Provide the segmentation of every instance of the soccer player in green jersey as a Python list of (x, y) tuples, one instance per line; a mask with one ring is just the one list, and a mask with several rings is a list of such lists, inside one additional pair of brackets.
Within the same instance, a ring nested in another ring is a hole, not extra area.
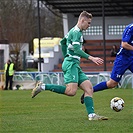
[(106, 120), (109, 118), (102, 116), (98, 116), (100, 115), (95, 114), (94, 110), (93, 101), (93, 90), (91, 82), (89, 81), (87, 76), (85, 74), (81, 69), (79, 63), (80, 65), (80, 57), (90, 60), (99, 65), (103, 63), (103, 61), (102, 59), (98, 57), (94, 57), (90, 55), (89, 55), (82, 50), (83, 38), (83, 36), (82, 31), (87, 29), (90, 26), (92, 18), (92, 14), (89, 13), (85, 11), (82, 11), (80, 15), (77, 23), (60, 42), (62, 51), (64, 58), (63, 65), (62, 63), (62, 68), (64, 75), (64, 81), (66, 85), (66, 86), (57, 85), (53, 84), (48, 84), (38, 83), (32, 92), (32, 98), (33, 98), (39, 93), (44, 90), (47, 91), (47, 90), (61, 94), (64, 94), (68, 96), (73, 96), (75, 95), (78, 88), (78, 87), (83, 90), (85, 95), (84, 99), (85, 105), (87, 112), (89, 121), (90, 120)]

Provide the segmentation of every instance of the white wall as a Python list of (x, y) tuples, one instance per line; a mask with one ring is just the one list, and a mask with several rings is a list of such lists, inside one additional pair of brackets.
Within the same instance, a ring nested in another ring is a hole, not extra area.
[[(53, 53), (53, 57), (44, 58), (44, 63), (41, 63), (41, 71), (44, 72), (51, 72), (54, 68), (54, 66), (58, 64), (59, 59), (62, 58), (62, 53), (59, 45), (57, 45), (57, 49), (56, 50), (54, 49)], [(39, 62), (38, 64), (38, 69), (39, 67)]]
[(9, 44), (0, 44), (0, 49), (3, 50), (4, 50), (4, 60), (3, 58), (5, 64), (9, 58)]
[[(131, 17), (105, 17), (105, 34), (106, 34), (105, 36), (107, 40), (114, 39), (121, 39), (121, 35), (108, 35), (107, 32), (107, 26), (110, 24), (114, 25), (115, 24), (122, 24), (126, 25), (133, 22), (133, 18)], [(69, 30), (75, 25), (76, 25), (78, 18), (73, 16), (72, 14), (67, 14), (68, 22), (68, 30)], [(93, 26), (97, 25), (101, 25), (102, 27), (103, 22), (102, 17), (93, 17), (91, 25)], [(85, 40), (102, 40), (103, 38), (103, 36), (101, 35), (86, 35), (88, 36), (84, 36)]]
[[(108, 35), (107, 28), (108, 25), (116, 25), (120, 24), (127, 25), (130, 23), (132, 23), (132, 18), (130, 17), (106, 17), (105, 20), (105, 37), (107, 40), (114, 39), (121, 39), (121, 35)], [(92, 25), (91, 23), (92, 27), (94, 25), (102, 25), (103, 21), (101, 17), (94, 17), (92, 20)], [(86, 39), (90, 39), (91, 37), (91, 40), (95, 40), (98, 39), (98, 40), (102, 39), (102, 35), (100, 36), (86, 36)]]

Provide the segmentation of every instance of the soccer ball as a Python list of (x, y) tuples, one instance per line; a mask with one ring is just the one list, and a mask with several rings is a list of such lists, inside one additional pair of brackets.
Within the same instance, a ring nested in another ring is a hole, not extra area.
[(117, 112), (121, 111), (122, 109), (123, 111), (124, 105), (124, 100), (122, 98), (118, 97), (114, 97), (110, 102), (110, 105), (111, 109)]

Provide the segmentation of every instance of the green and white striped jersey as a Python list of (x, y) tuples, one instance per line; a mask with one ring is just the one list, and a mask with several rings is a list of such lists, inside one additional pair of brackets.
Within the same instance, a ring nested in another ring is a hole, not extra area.
[(76, 26), (74, 27), (69, 31), (65, 37), (65, 38), (62, 39), (60, 43), (61, 43), (62, 50), (64, 57), (67, 56), (74, 58), (77, 58), (79, 61), (81, 56), (82, 57), (88, 59), (88, 57), (89, 55), (85, 53), (82, 49), (83, 39), (83, 35), (81, 30)]

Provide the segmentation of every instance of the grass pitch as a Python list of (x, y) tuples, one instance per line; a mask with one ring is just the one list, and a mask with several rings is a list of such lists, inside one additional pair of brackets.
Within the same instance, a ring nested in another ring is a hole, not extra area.
[[(80, 133), (132, 133), (133, 131), (133, 89), (114, 89), (110, 90), (94, 93), (94, 100), (95, 112), (99, 114), (99, 115), (103, 115), (109, 117), (109, 120), (105, 121), (89, 121), (87, 117), (87, 113), (84, 105), (80, 104), (80, 97), (83, 92), (82, 90), (78, 90), (76, 96), (72, 97), (67, 97), (69, 96), (62, 95), (47, 91), (42, 92), (33, 99), (31, 97), (31, 90), (0, 91), (0, 133), (5, 133), (9, 132), (16, 133)], [(125, 109), (120, 112), (115, 112), (110, 109), (110, 101), (114, 96), (118, 96), (124, 99), (125, 103)]]

